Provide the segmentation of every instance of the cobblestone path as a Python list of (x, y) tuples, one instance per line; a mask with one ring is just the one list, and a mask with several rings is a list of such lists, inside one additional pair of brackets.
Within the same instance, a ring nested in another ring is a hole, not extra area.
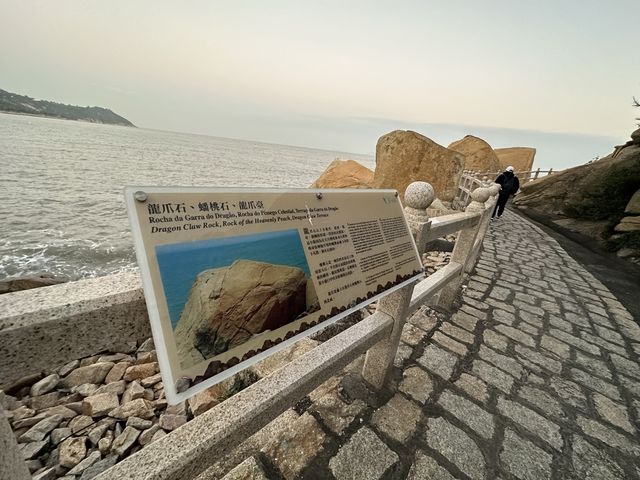
[(457, 311), (447, 320), (424, 308), (413, 316), (404, 330), (391, 389), (382, 396), (370, 396), (351, 373), (342, 379), (334, 400), (328, 401), (317, 392), (296, 410), (314, 424), (320, 438), (308, 464), (290, 475), (275, 451), (265, 459), (267, 476), (307, 478), (367, 479), (388, 478), (432, 479), (640, 479), (640, 330), (629, 313), (604, 286), (576, 262), (554, 240), (527, 221), (508, 211), (500, 222), (491, 225), (476, 271), (471, 275)]

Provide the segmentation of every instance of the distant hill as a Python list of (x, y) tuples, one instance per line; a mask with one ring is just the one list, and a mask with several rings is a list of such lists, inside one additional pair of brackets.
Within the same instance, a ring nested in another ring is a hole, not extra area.
[(83, 107), (63, 104), (44, 100), (36, 100), (29, 97), (8, 92), (0, 89), (0, 112), (23, 114), (64, 119), (106, 124), (110, 124), (135, 127), (130, 121), (108, 109), (100, 107)]

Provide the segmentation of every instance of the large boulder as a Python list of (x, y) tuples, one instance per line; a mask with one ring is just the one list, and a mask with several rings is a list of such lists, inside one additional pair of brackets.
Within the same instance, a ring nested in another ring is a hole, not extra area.
[(448, 148), (465, 155), (465, 169), (480, 172), (489, 172), (494, 173), (502, 170), (500, 162), (492, 147), (488, 143), (482, 139), (471, 135), (467, 135), (462, 139), (451, 143)]
[[(245, 342), (253, 336), (267, 330), (273, 330), (290, 323), (306, 311), (307, 281), (305, 273), (299, 268), (282, 265), (277, 265), (247, 260), (237, 260), (230, 267), (201, 273), (194, 283), (189, 298), (175, 330), (176, 341), (182, 368), (191, 366), (200, 359), (207, 359), (226, 351)], [(194, 349), (198, 350), (199, 355), (190, 351)]]
[(383, 136), (378, 140), (376, 148), (376, 167), (372, 187), (396, 189), (402, 197), (408, 185), (415, 181), (425, 181), (432, 185), (438, 198), (444, 201), (452, 201), (455, 196), (460, 177), (464, 168), (465, 160), (463, 155), (440, 145), (424, 136), (412, 131), (396, 130)]
[(214, 300), (220, 297), (222, 286), (228, 267), (206, 270), (198, 274), (191, 288), (189, 296), (174, 332), (179, 358), (184, 369), (197, 364), (206, 359), (195, 346), (197, 333), (206, 329), (217, 308), (217, 304)]
[(334, 160), (321, 175), (311, 186), (311, 188), (371, 188), (374, 172), (353, 160)]
[(504, 148), (494, 149), (494, 151), (497, 156), (500, 163), (500, 172), (508, 166), (513, 166), (516, 172), (526, 171), (530, 171), (533, 169), (533, 165), (536, 152), (536, 148), (526, 147), (512, 147), (508, 148)]

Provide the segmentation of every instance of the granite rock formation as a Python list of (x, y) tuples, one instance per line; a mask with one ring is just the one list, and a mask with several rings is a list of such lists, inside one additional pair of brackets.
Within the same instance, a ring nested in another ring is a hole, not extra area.
[(615, 231), (620, 232), (629, 232), (640, 231), (640, 216), (627, 216), (622, 218), (615, 228)]
[(176, 343), (183, 367), (188, 367), (203, 359), (210, 358), (243, 343), (255, 335), (267, 330), (274, 330), (291, 322), (307, 310), (307, 279), (304, 272), (299, 268), (281, 265), (276, 265), (247, 260), (237, 260), (228, 268), (203, 271), (195, 281), (180, 319), (175, 330)]
[(621, 232), (633, 232), (640, 231), (640, 187), (630, 199), (624, 211), (624, 216), (616, 226), (614, 231)]
[(604, 242), (606, 247), (612, 250), (625, 250), (625, 256), (640, 258), (639, 240), (640, 217), (630, 211), (637, 207), (637, 193), (640, 188), (640, 135), (623, 145), (615, 147), (614, 153), (599, 160), (565, 170), (522, 185), (521, 192), (515, 199), (516, 206), (529, 209), (550, 217), (557, 224), (591, 237), (597, 241)]
[(508, 148), (493, 149), (500, 163), (500, 167), (498, 170), (502, 171), (508, 166), (513, 166), (516, 172), (532, 170), (536, 152), (536, 148), (526, 147), (512, 147)]
[(628, 203), (625, 209), (625, 213), (630, 214), (636, 215), (640, 215), (640, 188), (631, 198)]
[(378, 140), (376, 148), (376, 166), (372, 188), (392, 188), (397, 190), (402, 197), (408, 185), (415, 181), (425, 181), (430, 183), (434, 188), (437, 198), (444, 201), (452, 201), (455, 196), (458, 183), (465, 164), (465, 159), (464, 155), (444, 147), (424, 136), (412, 131), (396, 130), (383, 136)]
[(496, 154), (491, 146), (487, 142), (480, 138), (470, 135), (466, 135), (463, 139), (455, 141), (448, 146), (448, 149), (461, 153), (465, 156), (465, 169), (480, 172), (496, 172), (502, 169), (501, 164)]
[(311, 188), (371, 188), (371, 184), (373, 180), (373, 172), (369, 169), (365, 167), (353, 160), (341, 160), (335, 159), (327, 168), (315, 182), (311, 186)]
[(640, 145), (633, 144), (627, 147), (616, 155), (610, 155), (599, 160), (562, 171), (522, 185), (521, 192), (514, 201), (517, 205), (534, 209), (543, 213), (571, 217), (579, 217), (595, 219), (604, 219), (607, 215), (599, 215), (599, 209), (604, 207), (613, 200), (621, 203), (621, 213), (630, 200), (637, 187), (627, 193), (620, 190), (628, 187), (623, 187), (634, 173), (640, 170)]

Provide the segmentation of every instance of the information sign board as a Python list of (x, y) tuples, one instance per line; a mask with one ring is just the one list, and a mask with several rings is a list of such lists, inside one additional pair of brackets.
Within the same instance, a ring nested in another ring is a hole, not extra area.
[(125, 196), (155, 344), (167, 399), (171, 403), (178, 402), (228, 377), (365, 305), (423, 275), (423, 269), (396, 192), (391, 190), (291, 190), (145, 187), (127, 187)]

